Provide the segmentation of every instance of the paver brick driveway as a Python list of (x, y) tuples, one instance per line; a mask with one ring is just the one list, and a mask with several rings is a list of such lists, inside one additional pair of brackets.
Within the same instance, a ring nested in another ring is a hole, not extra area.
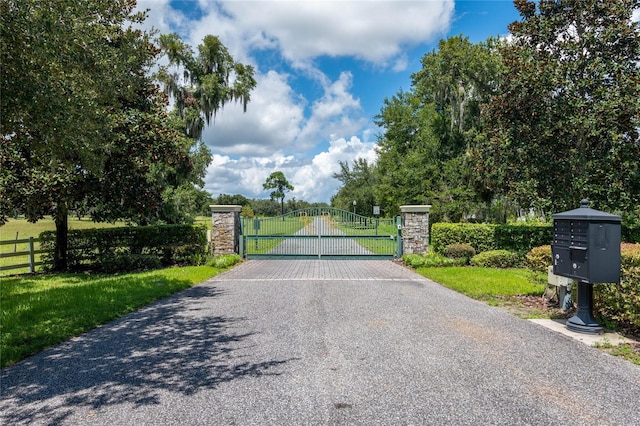
[(640, 367), (448, 290), (389, 261), (270, 261), (250, 261), (209, 281), (90, 332), (2, 371), (0, 418), (1, 424), (136, 425), (297, 425), (355, 424), (372, 425), (443, 424), (640, 425)]

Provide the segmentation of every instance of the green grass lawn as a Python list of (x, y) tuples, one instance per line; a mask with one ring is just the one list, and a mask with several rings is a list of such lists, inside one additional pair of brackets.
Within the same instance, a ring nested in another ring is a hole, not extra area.
[(0, 283), (0, 363), (2, 367), (9, 366), (24, 358), (146, 305), (156, 300), (204, 281), (224, 270), (208, 266), (195, 266), (116, 275), (80, 274), (50, 274), (3, 278)]
[(334, 225), (347, 235), (355, 235), (360, 236), (367, 235), (390, 236), (396, 236), (398, 232), (397, 227), (393, 220), (385, 219), (380, 219), (377, 227), (370, 222), (367, 227), (360, 226), (356, 223), (346, 222), (336, 222)]
[[(269, 217), (263, 218), (247, 219), (243, 218), (243, 231), (246, 236), (256, 236), (260, 237), (269, 236), (274, 236), (275, 238), (247, 238), (247, 254), (266, 254), (284, 241), (284, 238), (277, 238), (279, 236), (293, 235), (307, 226), (311, 226), (313, 220), (305, 216), (296, 217), (294, 216), (289, 216), (284, 218), (280, 217), (273, 218)], [(255, 229), (255, 219), (259, 219), (259, 228)]]
[(475, 299), (494, 302), (497, 296), (506, 297), (521, 295), (543, 295), (545, 284), (535, 284), (531, 282), (531, 272), (525, 269), (503, 269), (472, 267), (423, 267), (415, 270), (420, 274), (441, 284)]

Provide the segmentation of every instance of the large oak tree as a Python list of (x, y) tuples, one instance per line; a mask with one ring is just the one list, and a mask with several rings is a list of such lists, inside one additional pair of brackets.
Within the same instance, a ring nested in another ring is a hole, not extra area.
[(639, 0), (542, 0), (538, 2), (515, 0), (521, 19), (508, 26), (513, 38), (500, 49), (506, 71), (500, 95), (495, 97), (483, 115), (489, 130), (489, 139), (480, 142), (474, 152), (477, 172), (484, 176), (486, 185), (515, 199), (524, 207), (536, 207), (552, 212), (575, 208), (584, 197), (592, 199), (594, 207), (638, 216), (640, 203), (640, 27), (631, 20), (633, 10), (640, 7)]
[[(122, 219), (141, 224), (176, 218), (177, 207), (167, 203), (167, 188), (173, 188), (172, 201), (183, 184), (201, 181), (207, 165), (208, 152), (193, 146), (193, 140), (180, 130), (182, 121), (166, 114), (167, 98), (160, 91), (149, 72), (160, 51), (152, 42), (152, 35), (137, 29), (147, 16), (135, 11), (135, 0), (8, 0), (0, 3), (1, 58), (0, 103), (2, 116), (0, 126), (0, 225), (15, 211), (23, 212), (29, 221), (36, 221), (46, 215), (53, 215), (57, 233), (54, 269), (65, 270), (68, 234), (67, 217), (70, 211), (80, 209), (91, 214), (94, 220), (113, 220)], [(218, 84), (234, 84), (223, 78)], [(230, 99), (222, 97), (219, 108)]]

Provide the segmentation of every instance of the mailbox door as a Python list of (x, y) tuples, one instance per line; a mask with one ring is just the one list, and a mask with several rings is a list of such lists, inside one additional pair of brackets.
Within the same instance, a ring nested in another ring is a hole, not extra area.
[(564, 276), (568, 276), (571, 272), (571, 265), (569, 255), (569, 248), (571, 241), (571, 224), (569, 220), (554, 220), (554, 233), (552, 245), (553, 269), (553, 274)]
[(569, 255), (569, 248), (555, 245), (552, 246), (553, 268), (553, 273), (556, 275), (566, 276), (571, 274), (571, 265)]
[(587, 282), (589, 281), (588, 254), (588, 249), (585, 247), (575, 246), (569, 247), (570, 268), (571, 272), (569, 273), (575, 278)]

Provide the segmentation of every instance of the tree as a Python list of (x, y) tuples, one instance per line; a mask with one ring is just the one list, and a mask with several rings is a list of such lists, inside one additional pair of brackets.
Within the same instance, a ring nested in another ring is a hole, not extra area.
[[(15, 209), (22, 211), (31, 222), (51, 213), (56, 224), (55, 269), (66, 269), (67, 231), (67, 213), (76, 206), (93, 207), (85, 201), (96, 202), (104, 177), (110, 174), (109, 161), (128, 148), (121, 143), (128, 141), (127, 137), (137, 135), (136, 126), (141, 124), (161, 133), (165, 128), (158, 105), (163, 98), (156, 96), (147, 73), (157, 52), (148, 34), (134, 28), (145, 20), (145, 13), (134, 13), (135, 2), (130, 0), (62, 0), (54, 2), (39, 0), (8, 0), (1, 3), (1, 57), (0, 104), (2, 112), (0, 130), (3, 140), (0, 150), (0, 224)], [(122, 202), (132, 201), (132, 194), (128, 194)], [(173, 139), (165, 133), (157, 138)], [(158, 156), (155, 161), (165, 160)]]
[(342, 186), (336, 194), (332, 197), (331, 202), (332, 206), (346, 210), (351, 210), (352, 202), (356, 201), (357, 211), (365, 215), (371, 215), (373, 210), (373, 206), (376, 205), (373, 190), (375, 183), (375, 167), (363, 158), (357, 158), (353, 163), (353, 168), (350, 168), (349, 163), (340, 161), (339, 164), (341, 169), (339, 173), (334, 173), (332, 176), (342, 182)]
[(170, 207), (166, 212), (166, 218), (175, 221), (185, 220), (185, 207), (192, 203), (184, 203), (188, 199), (198, 198), (198, 189), (203, 187), (204, 174), (211, 160), (211, 152), (201, 138), (205, 125), (210, 125), (217, 112), (231, 101), (241, 102), (245, 112), (250, 98), (250, 93), (255, 87), (254, 70), (252, 66), (236, 62), (219, 38), (207, 34), (197, 49), (197, 54), (174, 33), (162, 35), (158, 38), (160, 47), (169, 60), (169, 66), (161, 66), (157, 76), (164, 87), (164, 91), (174, 100), (174, 108), (172, 114), (174, 125), (193, 141), (190, 151), (194, 166), (193, 170), (200, 174), (186, 175), (178, 190), (169, 190), (164, 192), (165, 205)]
[(516, 0), (515, 4), (522, 18), (509, 26), (513, 41), (500, 48), (506, 70), (500, 94), (494, 97), (483, 115), (488, 133), (487, 138), (480, 138), (473, 152), (476, 171), (483, 176), (487, 186), (516, 200), (523, 207), (535, 207), (552, 212), (575, 208), (583, 197), (591, 199), (595, 208), (637, 215), (640, 204), (640, 26), (631, 20), (633, 10), (640, 7), (639, 0), (542, 0), (538, 2)]
[(480, 116), (482, 105), (488, 101), (497, 89), (500, 76), (500, 63), (496, 48), (497, 41), (490, 39), (483, 43), (472, 44), (466, 37), (456, 36), (439, 42), (438, 49), (424, 55), (421, 70), (412, 75), (412, 88), (410, 92), (401, 92), (389, 99), (385, 99), (380, 114), (376, 116), (376, 123), (385, 131), (378, 139), (378, 156), (376, 167), (375, 197), (387, 214), (399, 214), (399, 205), (411, 203), (427, 203), (432, 205), (431, 215), (434, 221), (443, 220), (459, 221), (467, 215), (482, 211), (485, 203), (492, 198), (481, 185), (477, 185), (468, 162), (468, 150), (483, 131)]
[(240, 205), (242, 206), (251, 204), (247, 198), (240, 194), (231, 195), (225, 194), (221, 194), (216, 198), (216, 203), (222, 205)]
[[(195, 140), (200, 140), (205, 126), (210, 124), (218, 111), (231, 101), (241, 102), (245, 112), (250, 98), (250, 92), (256, 87), (253, 66), (236, 62), (219, 38), (212, 35), (205, 36), (202, 43), (198, 47), (198, 54), (194, 54), (191, 48), (181, 40), (176, 33), (160, 35), (159, 41), (160, 47), (169, 59), (169, 66), (161, 67), (158, 76), (164, 87), (166, 93), (175, 100), (175, 112), (181, 121), (181, 127), (187, 135)], [(170, 68), (181, 67), (182, 73)], [(183, 80), (187, 84), (180, 84)]]
[(284, 214), (284, 199), (287, 191), (293, 191), (294, 187), (288, 182), (282, 171), (276, 171), (270, 174), (270, 175), (263, 184), (263, 188), (266, 190), (273, 189), (275, 190), (270, 193), (271, 200), (279, 199), (281, 206), (281, 214), (285, 215)]

